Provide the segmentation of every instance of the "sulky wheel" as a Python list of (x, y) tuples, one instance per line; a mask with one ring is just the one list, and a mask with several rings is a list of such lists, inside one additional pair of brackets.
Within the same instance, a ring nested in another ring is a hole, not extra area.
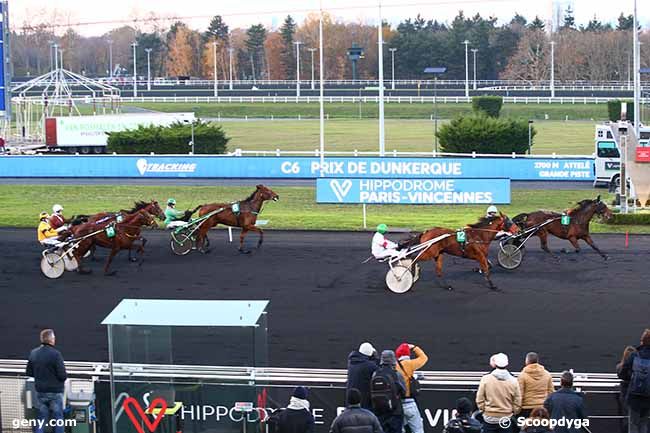
[(64, 255), (63, 259), (65, 270), (70, 272), (75, 271), (78, 269), (78, 262), (76, 258), (72, 255)]
[(57, 279), (64, 273), (65, 269), (64, 260), (63, 262), (62, 257), (57, 254), (53, 253), (45, 253), (41, 261), (41, 270), (43, 274), (47, 277), (51, 279)]
[(194, 240), (183, 232), (177, 233), (172, 232), (171, 234), (170, 245), (172, 252), (177, 255), (185, 255), (189, 253), (192, 249)]
[(523, 245), (519, 246), (512, 242), (508, 242), (500, 246), (497, 259), (500, 266), (505, 269), (509, 270), (513, 270), (519, 267), (523, 261), (524, 249)]
[(402, 266), (397, 265), (390, 269), (388, 271), (386, 275), (386, 283), (389, 289), (394, 293), (400, 294), (409, 291), (412, 287), (414, 282), (414, 278), (409, 268)]

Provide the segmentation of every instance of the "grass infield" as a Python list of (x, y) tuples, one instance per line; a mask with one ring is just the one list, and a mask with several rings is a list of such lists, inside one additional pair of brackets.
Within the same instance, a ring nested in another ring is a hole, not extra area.
[[(179, 209), (191, 208), (203, 203), (222, 201), (236, 201), (244, 198), (252, 192), (252, 187), (144, 186), (112, 186), (0, 185), (0, 202), (2, 206), (0, 213), (0, 226), (36, 228), (40, 211), (50, 211), (54, 198), (65, 207), (66, 215), (110, 211), (131, 207), (134, 201), (156, 199), (163, 204), (171, 196), (177, 200)], [(362, 205), (320, 205), (315, 203), (315, 189), (310, 187), (276, 187), (275, 191), (280, 195), (280, 201), (267, 203), (259, 219), (271, 220), (267, 227), (271, 229), (322, 230), (362, 230)], [(416, 206), (394, 205), (368, 205), (368, 227), (372, 228), (383, 222), (390, 226), (420, 230), (435, 226), (458, 228), (474, 221), (485, 212), (485, 205), (420, 205)], [(512, 190), (512, 205), (498, 207), (510, 217), (525, 211), (540, 209), (562, 210), (573, 206), (577, 201), (597, 195), (596, 192), (581, 190), (557, 190), (551, 192), (544, 190)], [(591, 227), (593, 232), (650, 233), (650, 225), (611, 226), (594, 222)]]

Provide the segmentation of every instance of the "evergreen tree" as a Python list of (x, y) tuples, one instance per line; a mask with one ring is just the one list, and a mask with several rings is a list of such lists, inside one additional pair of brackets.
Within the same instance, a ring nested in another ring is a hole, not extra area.
[(227, 41), (229, 37), (229, 28), (220, 15), (215, 15), (212, 19), (207, 30), (204, 35), (205, 40), (210, 40)]
[(528, 28), (532, 30), (539, 30), (543, 31), (545, 28), (545, 24), (537, 15), (534, 20), (528, 25)]
[(510, 25), (519, 25), (523, 27), (525, 27), (527, 25), (527, 21), (525, 17), (516, 13), (515, 15), (510, 22)]
[(246, 32), (248, 38), (245, 43), (247, 50), (248, 57), (250, 58), (251, 74), (254, 79), (261, 79), (265, 68), (264, 44), (266, 37), (266, 30), (262, 24), (255, 25), (252, 25)]
[(622, 12), (618, 18), (618, 21), (616, 29), (622, 31), (632, 30), (634, 25), (634, 20), (633, 15), (631, 15), (625, 16)]
[(285, 19), (280, 31), (283, 44), (281, 55), (281, 62), (284, 68), (285, 76), (287, 80), (295, 79), (295, 70), (296, 65), (295, 52), (293, 44), (296, 28), (296, 24), (292, 17), (289, 14)]
[(575, 29), (575, 21), (574, 12), (571, 7), (570, 4), (565, 11), (563, 19), (563, 22), (562, 29)]
[(589, 21), (587, 26), (583, 28), (581, 28), (581, 30), (589, 32), (601, 32), (605, 30), (605, 28), (602, 23), (598, 20), (596, 16), (594, 15), (593, 19)]

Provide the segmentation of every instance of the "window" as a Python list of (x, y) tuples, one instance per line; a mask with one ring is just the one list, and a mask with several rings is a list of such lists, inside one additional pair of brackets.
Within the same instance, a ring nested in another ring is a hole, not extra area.
[(597, 156), (603, 158), (616, 158), (620, 157), (619, 151), (616, 147), (615, 142), (611, 141), (603, 141), (598, 143), (597, 152)]
[(650, 131), (646, 131), (648, 132), (640, 132), (640, 139), (642, 140), (646, 140), (650, 139)]
[(602, 130), (598, 130), (597, 134), (598, 138), (603, 138), (604, 136), (604, 131)]
[(612, 139), (613, 137), (611, 131), (607, 131), (607, 137), (608, 139)]

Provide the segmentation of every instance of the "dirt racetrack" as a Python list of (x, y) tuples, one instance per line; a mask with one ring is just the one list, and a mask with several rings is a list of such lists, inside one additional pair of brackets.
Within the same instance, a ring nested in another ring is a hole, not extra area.
[[(25, 359), (37, 341), (40, 328), (55, 327), (59, 347), (68, 361), (107, 361), (107, 330), (99, 323), (122, 298), (211, 299), (269, 299), (269, 364), (276, 367), (344, 368), (347, 353), (367, 339), (379, 349), (394, 348), (404, 340), (420, 345), (431, 356), (426, 370), (485, 370), (489, 355), (502, 350), (511, 356), (511, 369), (520, 369), (525, 352), (538, 350), (546, 367), (555, 372), (567, 368), (591, 372), (612, 372), (625, 345), (637, 343), (643, 327), (650, 327), (650, 287), (648, 280), (650, 237), (632, 236), (626, 250), (623, 235), (596, 235), (593, 240), (611, 256), (606, 263), (585, 244), (582, 254), (562, 255), (559, 262), (541, 252), (537, 238), (531, 241), (522, 266), (514, 272), (495, 269), (493, 279), (500, 289), (499, 293), (488, 290), (481, 276), (472, 272), (473, 262), (448, 256), (445, 260), (445, 273), (456, 289), (450, 293), (438, 286), (431, 263), (424, 263), (422, 277), (410, 294), (394, 295), (385, 288), (386, 265), (376, 263), (360, 264), (369, 254), (370, 233), (267, 231), (264, 247), (248, 256), (237, 254), (236, 244), (228, 244), (223, 230), (211, 233), (213, 252), (204, 256), (195, 251), (182, 258), (172, 255), (166, 231), (144, 232), (149, 241), (143, 267), (128, 262), (122, 252), (113, 263), (118, 275), (105, 278), (100, 271), (106, 252), (100, 252), (101, 262), (90, 263), (93, 275), (66, 273), (59, 280), (47, 280), (39, 271), (40, 252), (33, 230), (1, 229), (0, 286), (2, 297), (0, 316), (0, 358)], [(175, 349), (174, 362), (215, 365), (215, 354), (233, 349), (214, 347), (199, 338), (182, 340)], [(555, 251), (570, 244), (553, 238), (550, 244)], [(252, 247), (256, 239), (253, 234), (248, 243)]]

